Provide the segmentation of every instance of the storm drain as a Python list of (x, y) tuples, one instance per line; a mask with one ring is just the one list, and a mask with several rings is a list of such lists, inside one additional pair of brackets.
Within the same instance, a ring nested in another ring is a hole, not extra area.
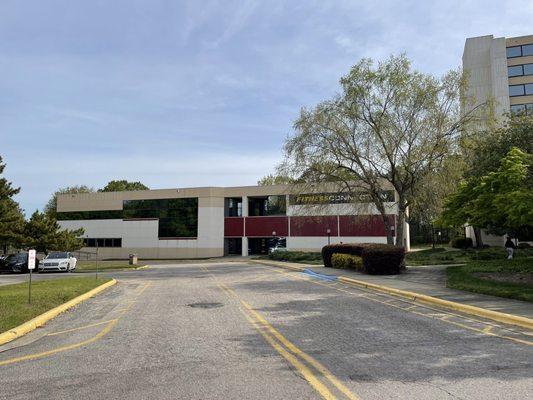
[(203, 302), (200, 302), (196, 303), (192, 303), (187, 305), (188, 307), (197, 308), (209, 309), (214, 308), (222, 307), (224, 305), (221, 303), (215, 303)]

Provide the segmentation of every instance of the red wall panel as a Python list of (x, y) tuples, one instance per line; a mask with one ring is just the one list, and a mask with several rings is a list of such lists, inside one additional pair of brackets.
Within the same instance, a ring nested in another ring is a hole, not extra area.
[(337, 216), (294, 216), (290, 218), (290, 236), (322, 236), (326, 237), (328, 227), (331, 231), (330, 236), (338, 236), (338, 221)]
[[(360, 215), (358, 216), (339, 216), (340, 236), (386, 236), (385, 226), (380, 215)], [(390, 223), (394, 225), (395, 221), (395, 215), (389, 215), (388, 218)]]
[(288, 218), (285, 216), (264, 216), (262, 217), (246, 217), (245, 222), (246, 228), (245, 232), (246, 236), (251, 237), (271, 237), (274, 230), (277, 236), (288, 236)]
[(244, 234), (244, 218), (240, 217), (227, 217), (224, 221), (224, 236), (229, 237), (242, 237)]

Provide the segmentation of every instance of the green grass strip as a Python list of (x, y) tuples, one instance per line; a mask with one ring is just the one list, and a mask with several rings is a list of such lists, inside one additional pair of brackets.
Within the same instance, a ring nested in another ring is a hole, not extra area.
[(97, 280), (93, 277), (72, 278), (54, 279), (32, 282), (32, 305), (28, 304), (28, 282), (24, 283), (0, 286), (0, 333), (2, 333), (32, 319), (37, 316), (78, 296), (83, 294), (100, 285), (111, 280), (110, 278), (100, 279)]

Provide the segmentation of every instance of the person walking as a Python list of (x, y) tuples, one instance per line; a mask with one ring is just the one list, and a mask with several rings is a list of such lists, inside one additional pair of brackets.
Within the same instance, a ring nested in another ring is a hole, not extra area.
[(508, 256), (507, 259), (509, 260), (513, 259), (513, 255), (515, 247), (516, 247), (512, 240), (511, 239), (509, 235), (505, 243), (505, 247), (507, 251)]

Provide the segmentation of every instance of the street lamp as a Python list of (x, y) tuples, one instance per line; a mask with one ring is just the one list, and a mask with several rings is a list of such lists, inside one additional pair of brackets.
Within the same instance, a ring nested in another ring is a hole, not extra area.
[(328, 238), (328, 245), (330, 245), (330, 241), (331, 229), (329, 228), (328, 227), (326, 231)]

